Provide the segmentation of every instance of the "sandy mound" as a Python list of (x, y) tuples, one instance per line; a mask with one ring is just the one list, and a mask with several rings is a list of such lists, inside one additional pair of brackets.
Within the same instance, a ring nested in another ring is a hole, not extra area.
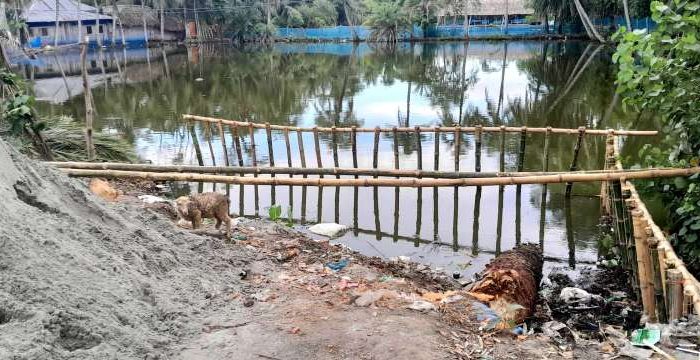
[[(251, 250), (237, 248), (235, 253), (220, 240), (194, 235), (178, 229), (165, 219), (145, 209), (117, 204), (108, 205), (93, 196), (81, 181), (68, 178), (19, 154), (0, 140), (0, 313), (0, 359), (87, 359), (120, 358), (149, 359), (166, 358), (181, 339), (200, 333), (199, 322), (189, 321), (203, 309), (213, 313), (223, 306), (223, 300), (213, 294), (238, 290), (245, 285), (240, 282), (241, 259), (255, 257)], [(230, 310), (220, 309), (222, 318)]]

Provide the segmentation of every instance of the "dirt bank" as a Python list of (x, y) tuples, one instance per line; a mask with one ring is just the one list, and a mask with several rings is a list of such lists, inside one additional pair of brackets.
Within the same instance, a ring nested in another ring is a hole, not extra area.
[(242, 220), (234, 227), (236, 243), (225, 242), (212, 228), (199, 233), (177, 228), (167, 216), (141, 205), (133, 196), (111, 204), (93, 196), (82, 181), (67, 178), (55, 170), (29, 160), (13, 151), (0, 139), (0, 342), (0, 359), (356, 359), (549, 358), (572, 357), (575, 351), (564, 351), (536, 335), (524, 339), (480, 331), (471, 299), (460, 293), (444, 293), (459, 288), (453, 280), (422, 265), (364, 257), (345, 248), (317, 242), (280, 225), (252, 220)]

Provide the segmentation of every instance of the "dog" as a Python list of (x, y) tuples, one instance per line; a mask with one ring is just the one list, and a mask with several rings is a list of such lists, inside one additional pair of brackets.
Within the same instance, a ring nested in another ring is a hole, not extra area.
[(214, 192), (206, 192), (187, 196), (182, 196), (176, 199), (175, 204), (179, 217), (183, 220), (190, 221), (193, 229), (197, 229), (201, 226), (202, 218), (212, 218), (216, 219), (216, 229), (219, 230), (223, 222), (226, 227), (226, 237), (230, 240), (231, 226), (231, 219), (228, 212), (230, 201), (226, 195)]

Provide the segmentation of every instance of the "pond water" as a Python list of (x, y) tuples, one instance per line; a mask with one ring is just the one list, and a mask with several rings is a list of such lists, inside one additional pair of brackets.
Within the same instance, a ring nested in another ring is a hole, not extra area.
[[(185, 113), (238, 120), (298, 126), (404, 126), (495, 125), (574, 128), (645, 128), (623, 113), (614, 96), (614, 71), (608, 48), (584, 42), (521, 42), (493, 42), (400, 44), (393, 48), (346, 44), (279, 44), (273, 47), (241, 50), (219, 45), (187, 48), (107, 50), (90, 52), (90, 78), (96, 110), (96, 130), (120, 134), (132, 144), (140, 158), (158, 164), (198, 164), (192, 136), (197, 137), (204, 164), (225, 164), (220, 135), (197, 123), (192, 131), (180, 119)], [(336, 222), (350, 226), (351, 230), (337, 241), (368, 254), (389, 257), (401, 255), (469, 275), (481, 269), (492, 257), (522, 241), (542, 243), (549, 266), (571, 266), (595, 262), (598, 256), (599, 184), (575, 184), (572, 199), (565, 199), (563, 185), (424, 189), (364, 188), (268, 187), (180, 184), (178, 192), (217, 190), (230, 193), (233, 214), (264, 217), (272, 204), (282, 205), (283, 218), (291, 217), (298, 227), (319, 222)], [(33, 80), (41, 115), (68, 114), (82, 121), (84, 108), (77, 52), (45, 56), (30, 64), (21, 65), (19, 70)], [(507, 134), (503, 154), (500, 150), (500, 134), (484, 134), (481, 154), (481, 171), (517, 171), (521, 142), (519, 133)], [(464, 133), (456, 150), (454, 134), (443, 134), (438, 138), (439, 169), (454, 170), (456, 153), (461, 171), (475, 170), (474, 135)], [(551, 135), (549, 153), (549, 171), (567, 171), (572, 161), (576, 135)], [(585, 137), (578, 160), (578, 169), (603, 169), (604, 137)], [(542, 171), (544, 135), (527, 134), (522, 166), (524, 171)], [(253, 151), (262, 166), (270, 163), (265, 130), (255, 132), (256, 148), (251, 147), (250, 134), (242, 131), (244, 165), (250, 165)], [(417, 165), (417, 142), (414, 135), (398, 135), (400, 169), (415, 169)], [(358, 134), (357, 143), (359, 167), (372, 167), (373, 133)], [(394, 168), (393, 135), (382, 134), (379, 149), (379, 168)], [(434, 169), (435, 136), (422, 133), (421, 142), (424, 169)], [(285, 167), (288, 161), (283, 133), (273, 132), (274, 164)], [(340, 167), (353, 167), (349, 135), (337, 136)], [(332, 137), (320, 136), (323, 166), (333, 166)], [(315, 167), (313, 133), (303, 133), (306, 162)], [(238, 164), (229, 128), (225, 129), (230, 164)], [(292, 165), (300, 166), (297, 136), (291, 133)], [(641, 141), (631, 138), (626, 150), (637, 148)]]

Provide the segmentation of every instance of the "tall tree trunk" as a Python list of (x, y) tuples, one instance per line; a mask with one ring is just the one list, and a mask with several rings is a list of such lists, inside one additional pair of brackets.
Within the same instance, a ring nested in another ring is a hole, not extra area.
[(143, 28), (145, 45), (147, 48), (149, 44), (148, 33), (147, 23), (145, 9), (145, 0), (141, 0), (141, 6), (142, 16)]
[(78, 43), (82, 43), (83, 42), (82, 35), (82, 22), (81, 5), (81, 1), (79, 0), (77, 2), (78, 23)]
[(112, 0), (112, 5), (113, 9), (112, 14), (112, 23), (111, 42), (111, 46), (115, 48), (116, 40), (116, 25), (118, 14), (118, 10), (116, 4), (116, 0)]
[(586, 25), (586, 23), (592, 35), (591, 38), (596, 40), (602, 43), (605, 42), (601, 35), (597, 31), (594, 26), (580, 2), (580, 0), (573, 0), (576, 7), (582, 22)]
[(160, 39), (161, 43), (164, 42), (165, 38), (164, 34), (165, 30), (164, 25), (164, 0), (160, 0)]
[(624, 11), (627, 28), (627, 31), (633, 31), (629, 10), (628, 0), (622, 0), (623, 4)]
[(54, 39), (54, 47), (58, 47), (58, 42), (59, 22), (59, 0), (56, 0), (55, 5), (56, 9), (55, 10), (55, 20)]
[(101, 9), (97, 2), (97, 0), (93, 0), (95, 9), (96, 9), (96, 34), (97, 42), (98, 46), (102, 47), (102, 33), (100, 30), (100, 19)]

